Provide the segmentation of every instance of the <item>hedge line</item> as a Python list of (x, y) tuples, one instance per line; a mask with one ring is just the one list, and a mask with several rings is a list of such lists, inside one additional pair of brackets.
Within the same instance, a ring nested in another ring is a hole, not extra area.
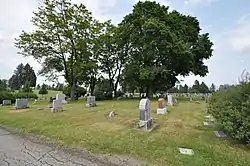
[(31, 99), (37, 99), (38, 97), (36, 94), (32, 93), (26, 93), (20, 92), (20, 93), (4, 92), (0, 92), (0, 103), (2, 103), (4, 99), (5, 100), (11, 100), (12, 102), (13, 103), (14, 103), (16, 99), (20, 98)]

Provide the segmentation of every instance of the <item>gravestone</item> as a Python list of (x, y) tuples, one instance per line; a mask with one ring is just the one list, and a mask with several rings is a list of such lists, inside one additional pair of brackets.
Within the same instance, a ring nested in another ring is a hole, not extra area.
[(170, 94), (168, 94), (168, 105), (173, 106), (174, 105), (173, 96)]
[(179, 148), (179, 150), (181, 154), (190, 155), (194, 155), (194, 151), (191, 149), (183, 148)]
[(164, 98), (160, 98), (159, 100), (158, 98), (158, 103), (157, 114), (166, 114), (167, 110), (166, 107), (166, 103)]
[(2, 106), (3, 104), (3, 106), (6, 105), (11, 105), (11, 103), (12, 105), (11, 100), (3, 100)]
[(23, 109), (28, 108), (28, 100), (26, 99), (16, 99), (15, 105), (14, 108), (17, 109)]
[(216, 125), (214, 123), (210, 122), (203, 122), (203, 125), (206, 126), (214, 127)]
[(62, 111), (62, 104), (61, 100), (53, 100), (52, 109), (51, 107), (51, 112), (58, 112)]
[(60, 100), (62, 102), (60, 103), (67, 104), (66, 100), (64, 99), (66, 99), (66, 95), (64, 94), (57, 94), (56, 96), (56, 100)]
[(96, 100), (95, 96), (87, 96), (87, 100), (86, 107), (95, 107), (96, 105)]
[(224, 138), (228, 136), (222, 131), (214, 131), (214, 133), (217, 137)]
[(143, 130), (150, 131), (155, 127), (154, 124), (153, 120), (151, 116), (150, 100), (148, 99), (141, 99), (139, 105), (139, 122), (136, 123), (136, 128), (139, 129)]

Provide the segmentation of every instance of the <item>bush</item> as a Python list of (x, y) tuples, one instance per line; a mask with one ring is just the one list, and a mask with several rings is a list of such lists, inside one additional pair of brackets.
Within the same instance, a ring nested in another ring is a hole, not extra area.
[(18, 92), (20, 93), (15, 93), (15, 95), (14, 95), (16, 99), (22, 99), (20, 98), (31, 99), (37, 99), (38, 97), (36, 94), (32, 93)]
[(15, 98), (16, 99), (14, 94), (10, 92), (5, 91), (1, 91), (0, 94), (0, 103), (2, 103), (4, 99), (5, 100), (11, 100), (13, 104), (15, 102)]
[(245, 143), (250, 143), (250, 83), (241, 83), (240, 85), (234, 86), (229, 87), (231, 88), (221, 90), (213, 94), (213, 96), (209, 99), (208, 112), (212, 114), (217, 120), (224, 130), (234, 138), (241, 141)]
[(4, 99), (5, 100), (11, 100), (13, 104), (14, 102), (15, 104), (15, 100), (19, 98), (32, 99), (36, 99), (38, 98), (36, 94), (32, 93), (14, 93), (5, 91), (1, 91), (0, 94), (0, 103), (2, 103)]

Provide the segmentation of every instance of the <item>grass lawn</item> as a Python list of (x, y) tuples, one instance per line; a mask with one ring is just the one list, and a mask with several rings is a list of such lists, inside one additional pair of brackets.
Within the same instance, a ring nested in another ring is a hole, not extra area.
[(63, 92), (59, 91), (48, 90), (48, 94), (42, 95), (39, 94), (39, 90), (33, 90), (34, 93), (38, 95), (38, 97), (52, 97), (56, 96), (56, 94), (61, 93)]
[[(156, 115), (157, 101), (151, 101), (152, 115), (156, 120), (159, 126), (156, 129), (149, 133), (144, 132), (133, 129), (133, 125), (138, 119), (139, 114), (138, 107), (139, 101), (132, 100), (130, 101), (111, 101), (97, 102), (98, 106), (95, 108), (85, 108), (85, 104), (82, 100), (75, 103), (65, 105), (65, 111), (60, 113), (50, 113), (47, 107), (48, 102), (33, 105), (25, 112), (19, 112), (11, 111), (11, 107), (0, 107), (0, 124), (9, 125), (27, 131), (41, 134), (51, 137), (68, 146), (75, 147), (82, 147), (95, 152), (122, 154), (132, 155), (147, 161), (153, 165), (176, 166), (230, 166), (249, 165), (250, 161), (250, 151), (242, 146), (234, 144), (229, 140), (221, 139), (217, 138), (213, 133), (213, 129), (204, 127), (202, 123), (206, 112), (206, 103), (197, 104), (186, 102), (181, 102), (178, 106), (169, 108), (170, 112), (166, 115)], [(178, 147), (191, 148), (195, 151), (195, 156), (188, 156), (179, 154)], [(111, 120), (106, 117), (113, 103), (116, 103), (115, 108), (118, 115)], [(43, 110), (37, 110), (37, 108), (46, 108)]]

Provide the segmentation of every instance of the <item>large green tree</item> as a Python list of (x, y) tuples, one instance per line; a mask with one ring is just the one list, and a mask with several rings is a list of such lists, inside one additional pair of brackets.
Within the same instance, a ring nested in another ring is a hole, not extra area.
[(44, 0), (44, 6), (39, 7), (38, 11), (34, 13), (32, 20), (33, 25), (36, 27), (35, 31), (29, 32), (30, 33), (24, 32), (17, 38), (16, 47), (20, 49), (20, 54), (27, 56), (31, 56), (42, 64), (43, 68), (39, 74), (46, 76), (49, 79), (55, 79), (62, 75), (70, 86), (72, 99), (74, 99), (76, 87), (77, 84), (81, 84), (86, 77), (89, 66), (91, 55), (90, 49), (92, 26), (94, 23), (91, 13), (86, 8), (83, 4), (71, 4), (69, 0)]
[(188, 76), (191, 72), (195, 75), (205, 76), (208, 72), (208, 68), (204, 65), (203, 60), (208, 59), (212, 56), (212, 43), (209, 39), (209, 33), (201, 34), (200, 31), (199, 21), (194, 17), (181, 14), (179, 12), (175, 11), (170, 12), (166, 6), (163, 6), (155, 2), (146, 1), (144, 2), (138, 2), (131, 13), (124, 17), (123, 21), (118, 25), (123, 31), (122, 39), (128, 42), (129, 48), (128, 52), (129, 57), (123, 73), (127, 81), (133, 82), (144, 87), (146, 93), (148, 97), (151, 97), (153, 92), (167, 90), (175, 85), (177, 81), (177, 76), (181, 75), (184, 76)]

